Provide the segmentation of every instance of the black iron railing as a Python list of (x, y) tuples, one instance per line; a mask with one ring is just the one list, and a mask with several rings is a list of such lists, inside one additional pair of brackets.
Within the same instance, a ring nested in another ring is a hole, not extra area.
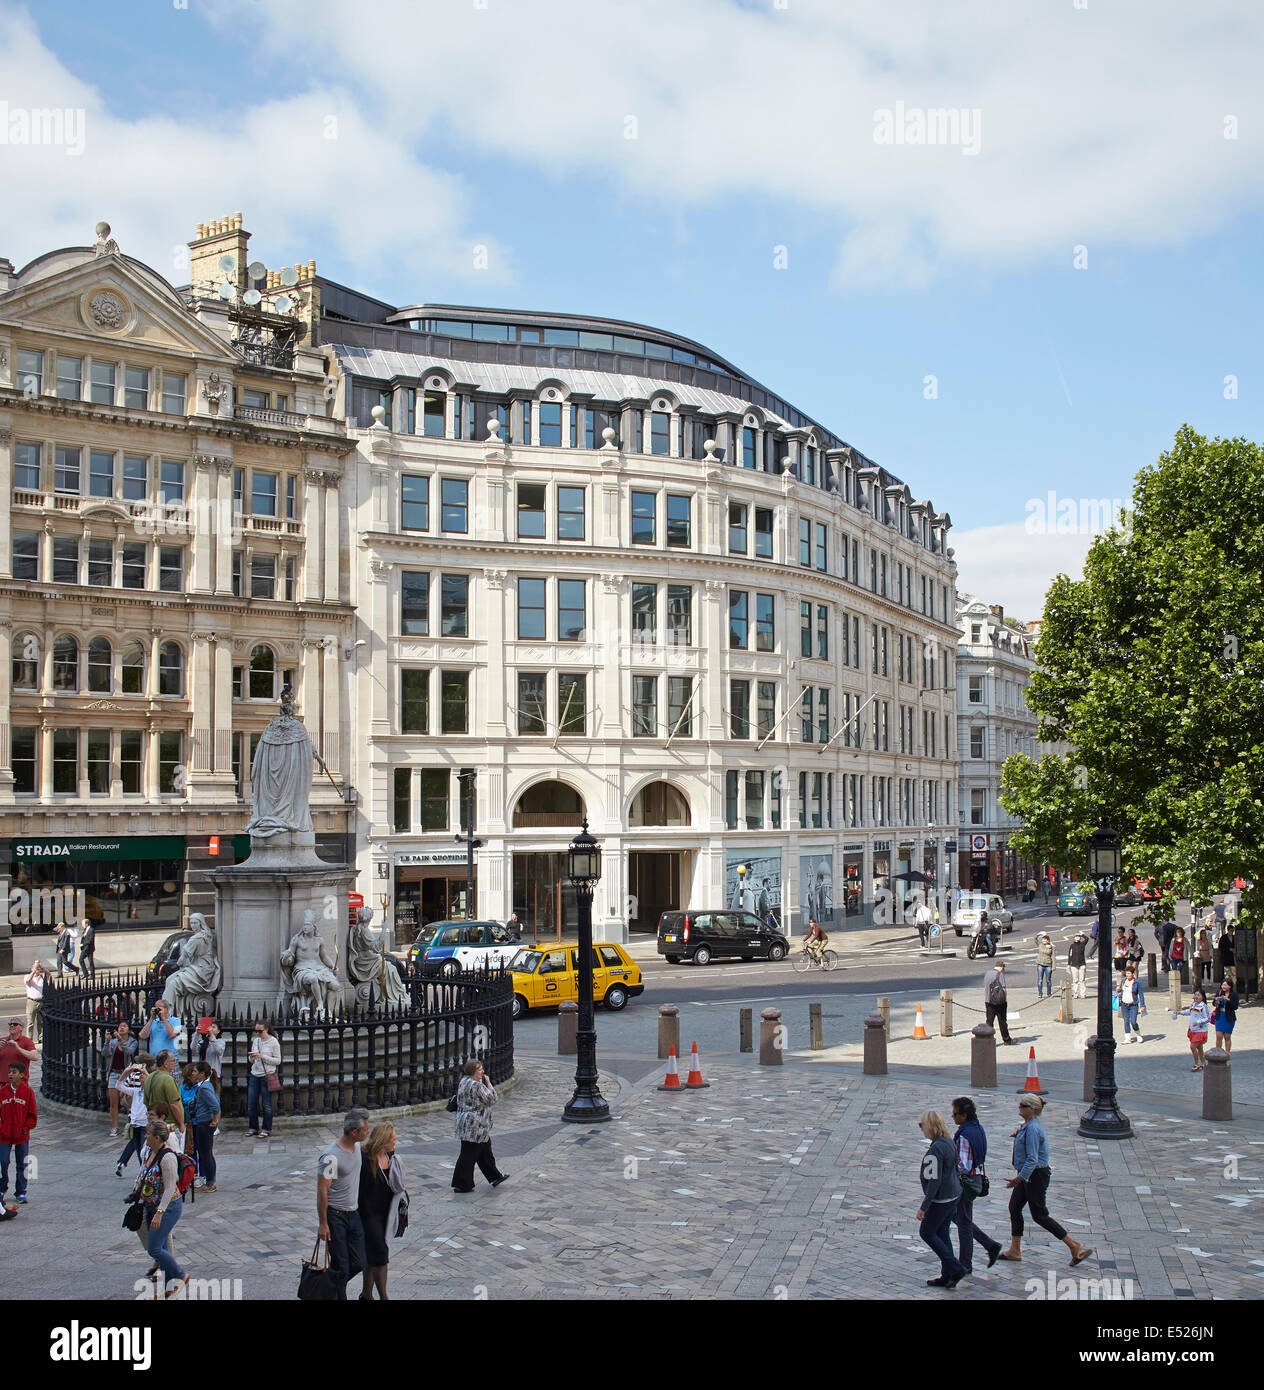
[[(444, 1100), (455, 1093), (465, 1060), (478, 1056), (494, 1084), (513, 1076), (512, 979), (502, 971), (466, 971), (446, 980), (423, 977), (402, 964), (399, 968), (411, 999), (397, 1008), (357, 1008), (333, 1019), (249, 1008), (215, 1014), (224, 1048), (220, 1100), (225, 1118), (247, 1114), (249, 1055), (255, 1024), (264, 1017), (281, 1045), (281, 1090), (271, 1097), (278, 1115), (312, 1116), (343, 1112), (355, 1105), (375, 1109)], [(51, 1100), (98, 1112), (108, 1108), (106, 1085), (109, 1056), (101, 1045), (111, 1029), (124, 1020), (138, 1036), (159, 993), (151, 977), (141, 974), (102, 974), (89, 987), (75, 980), (48, 980), (44, 995), (41, 1094)], [(197, 1020), (185, 1019), (178, 1060), (181, 1068), (202, 1055)]]

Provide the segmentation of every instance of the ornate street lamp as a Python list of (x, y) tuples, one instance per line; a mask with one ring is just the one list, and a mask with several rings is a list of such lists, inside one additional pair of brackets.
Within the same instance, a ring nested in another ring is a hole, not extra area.
[(1120, 836), (1103, 825), (1091, 837), (1088, 854), (1089, 876), (1094, 881), (1098, 897), (1098, 958), (1099, 962), (1097, 1034), (1095, 1042), (1096, 1062), (1093, 1102), (1082, 1116), (1077, 1133), (1090, 1138), (1122, 1139), (1132, 1137), (1130, 1122), (1119, 1108), (1114, 1068), (1116, 1044), (1113, 1034), (1111, 969), (1112, 965), (1111, 918), (1115, 884), (1121, 874)]
[(576, 890), (578, 913), (578, 1023), (576, 1036), (577, 1064), (575, 1092), (561, 1114), (564, 1121), (583, 1123), (605, 1121), (611, 1118), (608, 1102), (601, 1095), (598, 1085), (592, 963), (593, 953), (592, 910), (593, 889), (601, 876), (601, 852), (598, 843), (588, 832), (586, 816), (581, 830), (568, 848), (568, 878)]

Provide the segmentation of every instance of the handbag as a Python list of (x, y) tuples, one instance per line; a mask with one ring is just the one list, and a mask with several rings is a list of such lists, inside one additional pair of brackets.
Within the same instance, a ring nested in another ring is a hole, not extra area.
[(990, 1189), (990, 1184), (985, 1173), (980, 1172), (976, 1174), (962, 1174), (960, 1180), (964, 1191), (972, 1200), (988, 1196)]
[(409, 1195), (406, 1189), (401, 1195), (397, 1213), (397, 1220), (394, 1235), (395, 1240), (402, 1237), (407, 1229), (409, 1218)]
[(448, 1101), (446, 1106), (446, 1110), (451, 1113), (455, 1113), (458, 1109), (457, 1097), (455, 1093)]
[(129, 1204), (124, 1214), (122, 1225), (126, 1229), (135, 1232), (140, 1230), (144, 1220), (145, 1204), (141, 1199), (129, 1198)]
[[(314, 1245), (311, 1258), (303, 1261), (297, 1298), (302, 1301), (337, 1301), (339, 1278), (328, 1265), (329, 1255), (328, 1242), (318, 1237)], [(325, 1245), (325, 1263), (317, 1263), (321, 1244)]]
[(278, 1069), (266, 1075), (266, 1088), (269, 1093), (278, 1093), (281, 1089), (281, 1081)]

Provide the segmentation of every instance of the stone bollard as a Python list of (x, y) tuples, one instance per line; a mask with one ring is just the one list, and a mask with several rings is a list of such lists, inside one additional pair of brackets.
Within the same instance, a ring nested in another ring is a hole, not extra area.
[(1147, 988), (1152, 990), (1157, 989), (1158, 983), (1158, 974), (1156, 953), (1151, 952), (1147, 954)]
[(971, 1070), (970, 1085), (975, 1088), (997, 1088), (997, 1071), (995, 1037), (995, 1029), (987, 1023), (976, 1025), (972, 1030), (971, 1059)]
[(743, 1053), (753, 1052), (753, 1010), (749, 1008), (741, 1008), (739, 1016), (739, 1050)]
[(577, 1055), (577, 1045), (578, 1005), (575, 1001), (567, 1000), (558, 1005), (558, 1054), (563, 1055)]
[(668, 1057), (671, 1049), (675, 1049), (676, 1056), (680, 1057), (680, 1035), (679, 1010), (677, 1006), (670, 1004), (659, 1005), (658, 1034), (658, 1058), (663, 1059)]
[(1093, 1101), (1096, 1073), (1096, 1049), (1097, 1039), (1095, 1035), (1088, 1039), (1085, 1047), (1083, 1081), (1083, 1100), (1089, 1102)]
[(810, 1038), (810, 1050), (823, 1050), (825, 1045), (823, 1035), (822, 1005), (818, 1002), (809, 1004)]
[(887, 1075), (887, 1041), (882, 1015), (875, 1013), (866, 1017), (864, 1021), (863, 1050), (863, 1075)]
[(1169, 973), (1169, 985), (1170, 993), (1169, 1008), (1172, 1013), (1179, 1013), (1182, 1007), (1182, 982), (1179, 972), (1174, 971)]
[(1218, 1048), (1209, 1048), (1204, 1053), (1206, 1064), (1203, 1074), (1203, 1105), (1202, 1116), (1204, 1120), (1229, 1121), (1233, 1120), (1231, 1085), (1231, 1069), (1229, 1063), (1229, 1054)]
[(768, 1007), (761, 1011), (759, 1065), (782, 1065), (784, 1060), (783, 1055), (785, 1044), (785, 1031), (781, 1021), (781, 1011), (773, 1007)]
[(1061, 1008), (1059, 1019), (1062, 1023), (1068, 1024), (1074, 1021), (1072, 998), (1072, 988), (1069, 980), (1064, 980), (1061, 986)]
[(890, 997), (880, 996), (877, 999), (877, 1012), (883, 1017), (884, 1035), (889, 1043), (890, 1033)]
[(1186, 960), (1179, 961), (1179, 975), (1182, 988), (1188, 989), (1190, 985), (1190, 981), (1189, 966)]
[(945, 1037), (953, 1037), (953, 995), (951, 989), (943, 989), (940, 993), (940, 1036)]

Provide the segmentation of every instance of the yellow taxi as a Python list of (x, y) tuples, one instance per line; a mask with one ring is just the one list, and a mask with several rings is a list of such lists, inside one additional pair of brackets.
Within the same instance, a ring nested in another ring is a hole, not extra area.
[[(577, 1002), (579, 955), (577, 945), (562, 944), (521, 949), (510, 961), (508, 967), (513, 979), (513, 1018), (518, 1019), (531, 1009), (555, 1006), (566, 1000)], [(612, 1010), (623, 1010), (631, 997), (639, 996), (644, 990), (641, 970), (620, 944), (597, 942), (592, 946), (593, 998)]]

